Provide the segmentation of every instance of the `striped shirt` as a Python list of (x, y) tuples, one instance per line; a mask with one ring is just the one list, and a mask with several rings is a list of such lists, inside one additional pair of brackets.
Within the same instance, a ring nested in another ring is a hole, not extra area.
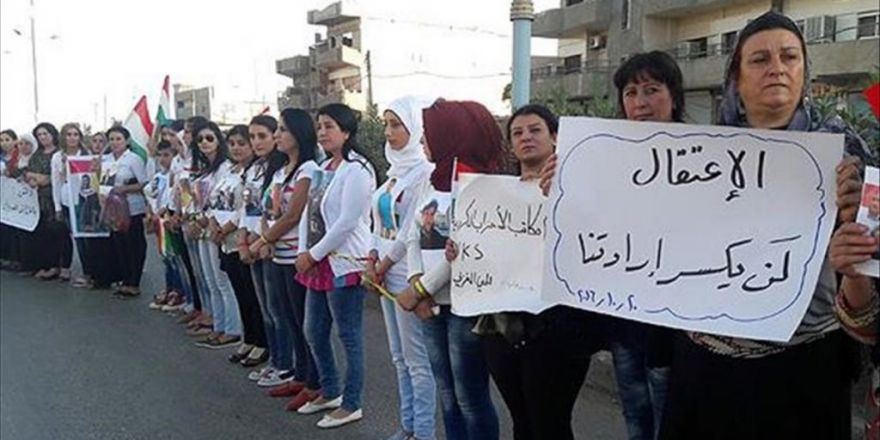
[[(271, 183), (265, 191), (263, 199), (264, 213), (270, 226), (284, 215), (291, 207), (295, 183), (304, 179), (310, 179), (313, 172), (319, 168), (313, 160), (301, 164), (289, 180), (284, 168), (278, 170), (274, 175)], [(295, 224), (275, 242), (273, 261), (278, 264), (290, 265), (295, 263), (299, 244), (298, 228)]]

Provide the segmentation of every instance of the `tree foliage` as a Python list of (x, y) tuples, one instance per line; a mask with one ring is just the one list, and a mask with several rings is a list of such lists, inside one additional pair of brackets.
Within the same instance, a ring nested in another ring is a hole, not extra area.
[(384, 124), (378, 112), (376, 105), (371, 105), (361, 116), (357, 136), (357, 144), (367, 156), (376, 168), (377, 176), (379, 182), (384, 182), (389, 165), (385, 158), (384, 151), (385, 138), (384, 133)]

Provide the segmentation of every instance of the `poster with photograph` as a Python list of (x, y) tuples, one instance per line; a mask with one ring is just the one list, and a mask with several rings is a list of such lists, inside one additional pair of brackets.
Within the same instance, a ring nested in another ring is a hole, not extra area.
[(69, 183), (70, 199), (73, 202), (69, 205), (71, 222), (70, 226), (73, 237), (108, 237), (110, 232), (109, 228), (101, 222), (100, 183), (101, 161), (100, 156), (72, 156), (67, 158), (67, 174)]
[[(876, 237), (880, 237), (880, 168), (867, 166), (865, 172), (865, 182), (863, 187), (860, 205), (857, 215), (857, 223), (863, 224), (869, 228), (868, 234)], [(873, 255), (872, 259), (856, 266), (858, 272), (871, 277), (880, 278), (880, 250)]]

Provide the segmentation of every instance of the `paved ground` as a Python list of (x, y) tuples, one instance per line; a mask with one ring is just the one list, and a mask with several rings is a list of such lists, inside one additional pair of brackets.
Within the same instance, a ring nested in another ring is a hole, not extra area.
[[(365, 312), (366, 372), (363, 421), (336, 430), (322, 431), (313, 426), (319, 416), (302, 416), (283, 412), (284, 401), (265, 397), (245, 376), (247, 371), (224, 361), (228, 351), (213, 351), (196, 348), (169, 316), (147, 309), (148, 296), (129, 301), (115, 300), (106, 292), (81, 291), (55, 282), (46, 283), (5, 272), (0, 273), (0, 436), (3, 440), (82, 439), (225, 439), (383, 439), (396, 428), (396, 380), (389, 359), (381, 316), (376, 302), (371, 300)], [(577, 439), (621, 439), (625, 437), (620, 409), (608, 389), (609, 377), (607, 362), (592, 371), (578, 401), (574, 418)], [(151, 250), (144, 285), (146, 293), (158, 288), (159, 266)], [(503, 438), (512, 438), (510, 420), (496, 392), (495, 401), (502, 418)], [(438, 434), (442, 439), (442, 422), (438, 422)]]

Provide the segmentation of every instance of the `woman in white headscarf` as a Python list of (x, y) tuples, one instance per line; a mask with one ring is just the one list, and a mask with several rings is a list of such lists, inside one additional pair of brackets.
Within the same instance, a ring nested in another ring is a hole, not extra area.
[[(394, 296), (408, 287), (406, 257), (405, 229), (413, 225), (420, 185), (428, 179), (435, 167), (426, 158), (420, 142), (423, 132), (422, 110), (435, 101), (424, 97), (406, 96), (393, 101), (383, 113), (386, 140), (385, 155), (391, 166), (387, 173), (387, 179), (374, 194), (372, 200), (374, 248), (369, 257), (367, 275), (370, 280), (382, 286)], [(383, 297), (381, 301), (393, 364), (397, 372), (400, 400), (400, 429), (389, 439), (433, 439), (435, 434), (435, 384), (423, 336), (422, 321), (414, 314), (399, 310), (395, 302)]]

